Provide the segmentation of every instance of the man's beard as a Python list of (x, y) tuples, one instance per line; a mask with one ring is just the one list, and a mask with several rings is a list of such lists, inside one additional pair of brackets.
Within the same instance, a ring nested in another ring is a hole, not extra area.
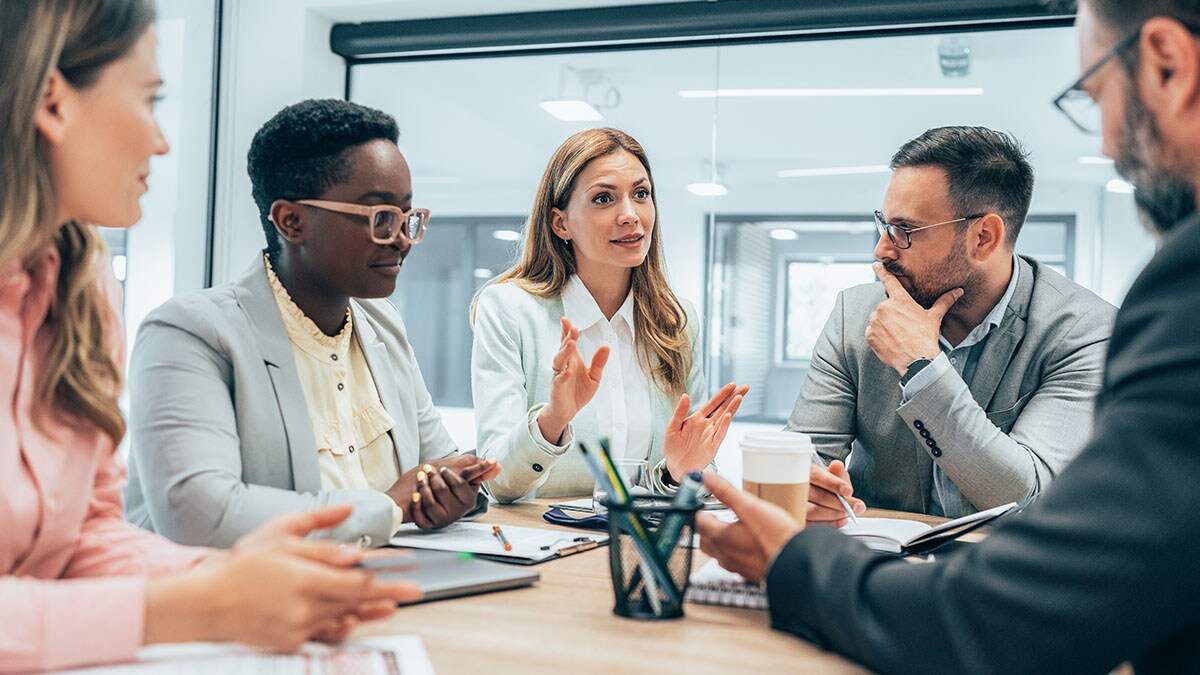
[(1158, 236), (1164, 234), (1176, 224), (1194, 214), (1197, 208), (1195, 187), (1192, 183), (1179, 177), (1162, 165), (1167, 161), (1157, 123), (1152, 113), (1145, 107), (1136, 94), (1131, 83), (1128, 87), (1123, 137), (1115, 163), (1116, 171), (1135, 187), (1134, 200), (1144, 225)]
[(977, 297), (980, 284), (979, 275), (971, 269), (967, 260), (965, 231), (959, 231), (956, 235), (955, 242), (951, 250), (939, 264), (920, 278), (914, 277), (909, 270), (894, 260), (887, 260), (882, 262), (886, 270), (893, 274), (907, 278), (909, 285), (906, 290), (915, 302), (928, 310), (945, 293), (956, 288), (962, 288), (964, 293), (953, 306), (960, 308), (970, 306)]

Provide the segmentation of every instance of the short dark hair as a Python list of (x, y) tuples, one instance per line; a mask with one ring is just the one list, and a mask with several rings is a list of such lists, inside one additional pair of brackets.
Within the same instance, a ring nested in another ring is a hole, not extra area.
[(1087, 4), (1092, 8), (1096, 16), (1116, 31), (1118, 39), (1136, 30), (1148, 19), (1159, 16), (1172, 18), (1192, 26), (1200, 25), (1200, 0), (1086, 0)]
[(273, 259), (280, 249), (278, 234), (270, 220), (271, 205), (278, 199), (294, 200), (319, 197), (331, 187), (348, 178), (348, 149), (379, 139), (398, 143), (399, 131), (395, 118), (381, 111), (340, 99), (310, 99), (284, 108), (261, 127), (253, 138), (248, 155), (248, 171), (252, 186), (252, 194), (259, 211), (269, 254)]
[(890, 168), (915, 167), (937, 167), (946, 171), (950, 203), (959, 217), (980, 213), (997, 213), (1004, 219), (1008, 244), (1014, 244), (1028, 212), (1033, 192), (1034, 172), (1025, 149), (1012, 135), (982, 127), (953, 126), (931, 129), (903, 145), (891, 159)]

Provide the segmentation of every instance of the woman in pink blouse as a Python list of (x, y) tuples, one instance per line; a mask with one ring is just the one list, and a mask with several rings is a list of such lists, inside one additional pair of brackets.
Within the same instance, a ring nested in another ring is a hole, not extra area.
[(116, 402), (121, 383), (123, 337), (117, 316), (118, 291), (93, 223), (124, 227), (138, 221), (151, 156), (165, 153), (168, 146), (153, 117), (153, 105), (161, 82), (155, 61), (154, 9), (148, 0), (33, 0), (0, 3), (0, 198), (0, 394), (8, 400), (0, 415), (0, 671), (47, 669), (130, 659), (140, 645), (159, 642), (235, 640), (287, 650), (310, 638), (339, 639), (359, 620), (382, 617), (419, 594), (411, 585), (377, 583), (355, 566), (363, 553), (302, 537), (345, 520), (350, 508), (342, 507), (283, 517), (248, 535), (227, 553), (174, 545), (123, 521), (120, 494), (126, 471), (114, 448), (126, 429)]

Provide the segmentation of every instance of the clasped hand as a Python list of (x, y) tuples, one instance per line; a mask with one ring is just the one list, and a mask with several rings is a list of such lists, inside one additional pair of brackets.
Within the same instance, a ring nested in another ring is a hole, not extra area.
[(412, 522), (422, 529), (438, 529), (453, 523), (474, 508), (481, 484), (499, 474), (501, 468), (494, 459), (486, 460), (473, 455), (455, 455), (431, 461), (404, 473), (386, 493), (404, 510), (406, 522)]
[(959, 287), (942, 294), (928, 311), (915, 301), (896, 278), (880, 263), (876, 262), (872, 268), (885, 286), (888, 296), (870, 315), (870, 321), (865, 333), (867, 343), (882, 362), (904, 375), (913, 361), (923, 358), (932, 358), (939, 353), (938, 339), (942, 321), (949, 310), (961, 296), (964, 291)]

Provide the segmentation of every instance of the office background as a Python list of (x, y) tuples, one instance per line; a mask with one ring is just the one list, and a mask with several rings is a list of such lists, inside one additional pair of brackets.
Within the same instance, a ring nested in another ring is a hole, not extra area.
[(400, 146), (413, 168), (415, 204), (434, 211), (429, 233), (405, 263), (395, 295), (431, 391), (460, 445), (474, 447), (470, 410), (468, 301), (476, 289), (510, 263), (539, 177), (553, 149), (568, 135), (587, 126), (616, 125), (640, 139), (651, 157), (660, 207), (659, 220), (673, 287), (703, 311), (707, 375), (713, 384), (735, 379), (753, 387), (739, 417), (739, 432), (752, 421), (776, 427), (790, 409), (804, 375), (810, 350), (840, 288), (873, 279), (869, 266), (876, 237), (869, 214), (880, 205), (889, 157), (900, 144), (934, 125), (977, 124), (1010, 131), (1027, 144), (1038, 176), (1033, 205), (1017, 250), (1038, 257), (1117, 305), (1154, 245), (1137, 223), (1130, 192), (1099, 152), (1099, 139), (1077, 132), (1049, 103), (1077, 75), (1074, 30), (1056, 3), (1036, 0), (924, 2), (906, 14), (904, 2), (782, 2), (767, 0), (662, 3), (561, 0), (406, 0), (370, 3), (336, 0), (160, 0), (160, 60), (167, 83), (159, 114), (173, 153), (155, 160), (142, 224), (127, 233), (109, 233), (117, 274), (125, 281), (130, 344), (144, 315), (172, 295), (235, 278), (263, 245), (245, 167), (246, 150), (257, 127), (284, 106), (308, 97), (345, 97), (395, 114), (401, 127)]

